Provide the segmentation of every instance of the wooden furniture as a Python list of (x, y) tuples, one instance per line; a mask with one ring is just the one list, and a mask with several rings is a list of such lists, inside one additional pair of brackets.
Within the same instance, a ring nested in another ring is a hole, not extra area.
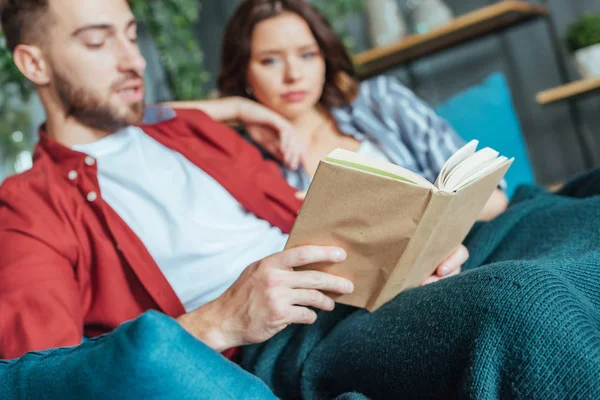
[[(587, 81), (567, 83), (571, 81), (561, 39), (549, 9), (548, 0), (541, 0), (539, 5), (531, 4), (526, 1), (504, 0), (459, 17), (450, 23), (424, 34), (412, 35), (389, 45), (375, 48), (356, 55), (353, 58), (359, 79), (365, 79), (383, 73), (393, 68), (404, 65), (408, 66), (418, 59), (489, 35), (503, 32), (510, 28), (539, 18), (545, 21), (562, 86), (537, 94), (539, 104), (547, 104), (563, 99), (567, 101), (569, 114), (574, 126), (575, 137), (579, 145), (584, 164), (588, 168), (594, 165), (592, 152), (586, 137), (580, 112), (575, 102), (576, 97), (600, 88), (600, 83)], [(409, 82), (414, 80), (409, 67), (408, 72)]]
[(542, 105), (545, 105), (560, 101), (574, 98), (600, 90), (600, 78), (591, 78), (589, 79), (584, 79), (576, 81), (543, 91), (538, 93), (536, 97), (537, 102)]
[(546, 6), (533, 5), (523, 1), (506, 0), (496, 3), (459, 17), (450, 23), (424, 34), (410, 35), (395, 43), (385, 46), (372, 49), (354, 56), (354, 60), (360, 78), (364, 79), (384, 72), (392, 68), (441, 51), (460, 44), (477, 39), (490, 34), (502, 32), (509, 28), (548, 14), (548, 10)]

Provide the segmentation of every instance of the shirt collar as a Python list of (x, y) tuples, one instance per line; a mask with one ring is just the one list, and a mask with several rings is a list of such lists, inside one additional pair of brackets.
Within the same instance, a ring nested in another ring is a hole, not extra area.
[[(43, 124), (39, 130), (39, 141), (33, 156), (34, 162), (44, 156), (49, 157), (51, 161), (59, 167), (61, 171), (68, 174), (70, 171), (77, 170), (85, 164), (92, 162), (85, 153), (79, 152), (61, 144), (52, 138), (46, 132)], [(142, 125), (147, 126), (165, 122), (176, 117), (175, 111), (170, 108), (159, 106), (148, 106), (145, 110), (144, 117)]]

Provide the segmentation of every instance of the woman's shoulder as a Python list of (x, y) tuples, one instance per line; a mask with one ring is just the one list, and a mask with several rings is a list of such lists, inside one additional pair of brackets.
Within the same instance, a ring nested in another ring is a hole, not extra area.
[(413, 91), (403, 84), (401, 80), (394, 76), (380, 75), (364, 81), (359, 85), (358, 94), (350, 105), (334, 110), (334, 114), (341, 120), (351, 120), (357, 113), (362, 114), (376, 115), (378, 118), (395, 116), (397, 118), (404, 117), (408, 114), (429, 115), (433, 112), (430, 106), (417, 96)]
[(397, 98), (398, 96), (412, 99), (416, 97), (414, 93), (407, 87), (403, 84), (401, 80), (396, 77), (387, 75), (380, 75), (361, 82), (356, 100), (371, 101), (380, 101), (387, 98), (393, 97)]

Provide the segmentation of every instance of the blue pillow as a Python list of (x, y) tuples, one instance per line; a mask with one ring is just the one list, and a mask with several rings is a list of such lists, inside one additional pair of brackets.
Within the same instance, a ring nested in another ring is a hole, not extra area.
[(523, 184), (532, 184), (535, 180), (517, 116), (513, 106), (509, 88), (504, 75), (500, 73), (493, 73), (480, 84), (469, 88), (452, 97), (437, 107), (436, 112), (450, 123), (463, 139), (467, 141), (477, 139), (480, 143), (479, 147), (491, 147), (507, 157), (514, 157), (515, 160), (505, 177), (507, 182), (507, 196), (511, 196), (518, 185)]

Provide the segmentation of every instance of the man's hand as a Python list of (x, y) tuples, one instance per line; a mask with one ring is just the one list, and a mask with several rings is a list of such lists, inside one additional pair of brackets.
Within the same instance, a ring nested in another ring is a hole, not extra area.
[(244, 123), (251, 137), (255, 141), (276, 158), (282, 162), (289, 168), (294, 170), (298, 168), (301, 158), (305, 152), (304, 147), (299, 140), (291, 123), (277, 113), (258, 103), (248, 99), (241, 98), (239, 101), (238, 119)]
[(349, 280), (319, 271), (294, 271), (294, 268), (320, 262), (333, 263), (342, 261), (347, 257), (343, 250), (335, 247), (303, 246), (272, 255), (249, 266), (226, 292), (216, 300), (194, 311), (184, 315), (178, 319), (182, 326), (213, 349), (220, 351), (241, 345), (264, 342), (291, 324), (313, 324), (317, 317), (316, 313), (308, 307), (329, 311), (334, 309), (334, 301), (324, 293), (350, 294), (354, 289), (353, 285)]
[(425, 285), (439, 281), (441, 279), (457, 275), (461, 272), (461, 268), (464, 263), (468, 260), (469, 256), (468, 250), (465, 246), (461, 244), (458, 249), (454, 252), (445, 260), (439, 265), (434, 274), (424, 280), (421, 285)]

